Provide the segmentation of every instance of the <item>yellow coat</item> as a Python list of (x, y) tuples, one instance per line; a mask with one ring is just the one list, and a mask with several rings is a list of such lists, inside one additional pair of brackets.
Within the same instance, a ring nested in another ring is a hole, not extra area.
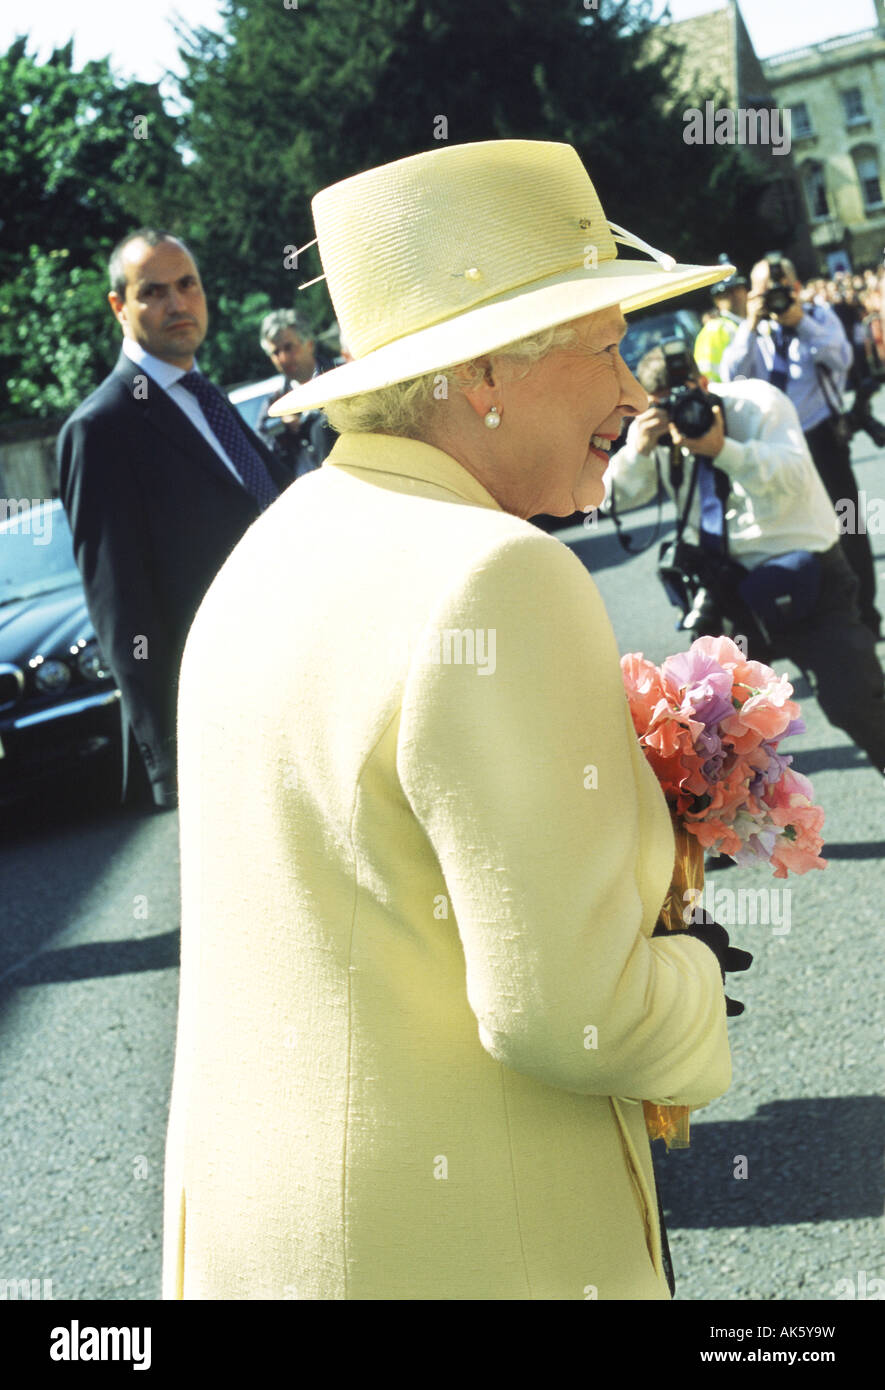
[(300, 480), (249, 530), (214, 582), (195, 620), (183, 659), (179, 708), (182, 948), (178, 1036), (166, 1156), (163, 1297), (172, 1299), (475, 1300), (666, 1299), (652, 1166), (640, 1099), (703, 1105), (729, 1088), (731, 1076), (722, 980), (713, 953), (695, 939), (650, 938), (672, 871), (674, 848), (666, 804), (635, 738), (623, 692), (614, 636), (595, 583), (565, 545), (509, 514), (448, 454), (402, 437), (344, 434), (322, 469)]

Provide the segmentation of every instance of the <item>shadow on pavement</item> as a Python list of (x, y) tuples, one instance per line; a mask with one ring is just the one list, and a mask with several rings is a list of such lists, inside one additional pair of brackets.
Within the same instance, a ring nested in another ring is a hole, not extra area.
[(812, 749), (805, 749), (794, 754), (794, 768), (805, 775), (810, 776), (818, 772), (834, 769), (866, 769), (870, 766), (868, 760), (861, 750), (852, 744)]
[[(791, 1225), (810, 1222), (880, 1218), (885, 1198), (885, 1175), (881, 1159), (885, 1129), (885, 1098), (874, 1096), (780, 1100), (761, 1105), (753, 1117), (739, 1122), (697, 1123), (692, 1128), (690, 1149), (666, 1153), (662, 1141), (652, 1145), (656, 1173), (667, 1226), (674, 1228)], [(734, 1177), (740, 1155), (746, 1158), (746, 1178)]]
[(865, 859), (876, 859), (885, 857), (885, 840), (858, 843), (848, 842), (825, 842), (822, 853), (826, 859), (858, 860)]
[[(39, 797), (0, 809), (0, 878), (3, 882), (3, 930), (0, 936), (0, 980), (11, 970), (10, 983), (21, 983), (16, 963), (28, 960), (53, 937), (59, 935), (78, 912), (83, 899), (92, 894), (108, 868), (154, 810), (150, 804), (120, 807), (118, 786), (97, 774), (77, 781), (55, 784)], [(144, 948), (148, 940), (135, 944)]]
[[(636, 553), (649, 544), (657, 529), (656, 523), (634, 527), (629, 533), (633, 541), (633, 550), (630, 554), (624, 551), (613, 528), (604, 533), (588, 531), (586, 538), (570, 538), (565, 542), (589, 571), (593, 573), (630, 562), (636, 558)], [(672, 524), (665, 519), (657, 539), (662, 542), (672, 530)]]
[(179, 964), (180, 931), (176, 930), (139, 938), (87, 943), (43, 952), (20, 969), (10, 973), (4, 982), (17, 987), (68, 982), (170, 968)]

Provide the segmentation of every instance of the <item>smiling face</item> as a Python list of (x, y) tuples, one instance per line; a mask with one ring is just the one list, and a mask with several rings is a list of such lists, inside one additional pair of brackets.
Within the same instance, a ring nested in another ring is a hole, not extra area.
[(125, 248), (123, 263), (126, 275), (125, 297), (111, 291), (108, 297), (113, 311), (123, 329), (124, 336), (134, 340), (145, 350), (161, 360), (189, 369), (195, 352), (205, 338), (208, 325), (208, 312), (205, 296), (196, 266), (185, 247), (177, 241), (163, 241), (155, 246), (136, 239)]
[(648, 396), (620, 357), (619, 346), (627, 327), (618, 305), (573, 321), (581, 345), (552, 351), (525, 374), (503, 372), (485, 389), (491, 393), (488, 404), (496, 404), (501, 412), (502, 425), (493, 433), (497, 455), (493, 474), (480, 477), (502, 507), (524, 518), (544, 513), (561, 517), (600, 506), (605, 496), (604, 476), (609, 460), (608, 450), (621, 432), (623, 419), (647, 409)]

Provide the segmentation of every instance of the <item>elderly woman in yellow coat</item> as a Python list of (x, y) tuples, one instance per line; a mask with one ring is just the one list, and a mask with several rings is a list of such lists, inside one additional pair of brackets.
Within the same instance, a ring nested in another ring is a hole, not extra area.
[[(689, 935), (652, 935), (673, 871), (674, 845), (667, 805), (637, 742), (625, 700), (614, 635), (595, 584), (574, 554), (525, 519), (598, 505), (611, 441), (648, 400), (619, 355), (624, 312), (721, 279), (722, 267), (682, 266), (609, 222), (573, 148), (546, 142), (499, 141), (443, 148), (354, 176), (319, 193), (312, 204), (325, 279), (354, 360), (301, 387), (274, 407), (278, 414), (323, 405), (341, 436), (322, 469), (293, 485), (247, 533), (214, 582), (196, 618), (183, 659), (179, 712), (182, 903), (181, 995), (165, 1176), (164, 1297), (192, 1299), (531, 1300), (669, 1299), (643, 1099), (701, 1107), (728, 1089), (731, 1077), (722, 971), (712, 948)], [(619, 260), (615, 238), (654, 257)]]

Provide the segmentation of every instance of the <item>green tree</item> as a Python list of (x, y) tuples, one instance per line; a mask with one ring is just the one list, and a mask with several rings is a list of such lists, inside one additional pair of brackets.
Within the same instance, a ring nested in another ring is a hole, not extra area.
[(70, 265), (71, 255), (65, 248), (43, 252), (32, 246), (25, 266), (14, 280), (0, 286), (0, 366), (7, 388), (6, 417), (36, 416), (43, 419), (70, 412), (85, 395), (84, 384), (94, 385), (108, 372), (118, 349), (106, 299), (107, 277), (104, 267)]
[(187, 141), (196, 159), (189, 169), (190, 215), (203, 243), (207, 274), (224, 280), (233, 296), (262, 289), (278, 304), (296, 303), (317, 321), (329, 312), (323, 289), (296, 294), (296, 284), (320, 273), (314, 251), (306, 254), (297, 270), (285, 270), (284, 249), (313, 239), (310, 199), (319, 188), (372, 166), (441, 145), (507, 137), (564, 141), (576, 145), (611, 216), (683, 260), (713, 257), (724, 248), (737, 255), (768, 179), (733, 147), (695, 147), (687, 159), (681, 110), (714, 94), (694, 93), (679, 102), (677, 51), (669, 47), (650, 61), (644, 39), (654, 22), (652, 0), (602, 0), (598, 11), (571, 0), (542, 5), (530, 0), (316, 0), (297, 9), (258, 0), (225, 0), (221, 35), (201, 29), (183, 31), (186, 70), (181, 92), (190, 104)]
[(177, 147), (181, 120), (167, 114), (156, 85), (118, 81), (106, 60), (89, 62), (78, 72), (73, 71), (71, 43), (57, 50), (42, 64), (27, 52), (28, 38), (20, 37), (0, 57), (0, 206), (4, 209), (0, 237), (0, 419), (28, 415), (47, 417), (70, 411), (98, 383), (117, 353), (119, 336), (108, 310), (106, 264), (109, 249), (128, 229), (145, 222), (175, 220), (184, 165)]
[(181, 121), (166, 112), (157, 85), (117, 81), (107, 59), (86, 63), (80, 71), (73, 70), (72, 42), (57, 50), (42, 65), (27, 53), (28, 37), (19, 37), (0, 58), (0, 207), (7, 209), (0, 234), (0, 271), (5, 279), (16, 274), (32, 247), (69, 250), (71, 264), (87, 264), (99, 249), (113, 244), (130, 226), (175, 212), (168, 194), (179, 184), (182, 162), (177, 149)]

